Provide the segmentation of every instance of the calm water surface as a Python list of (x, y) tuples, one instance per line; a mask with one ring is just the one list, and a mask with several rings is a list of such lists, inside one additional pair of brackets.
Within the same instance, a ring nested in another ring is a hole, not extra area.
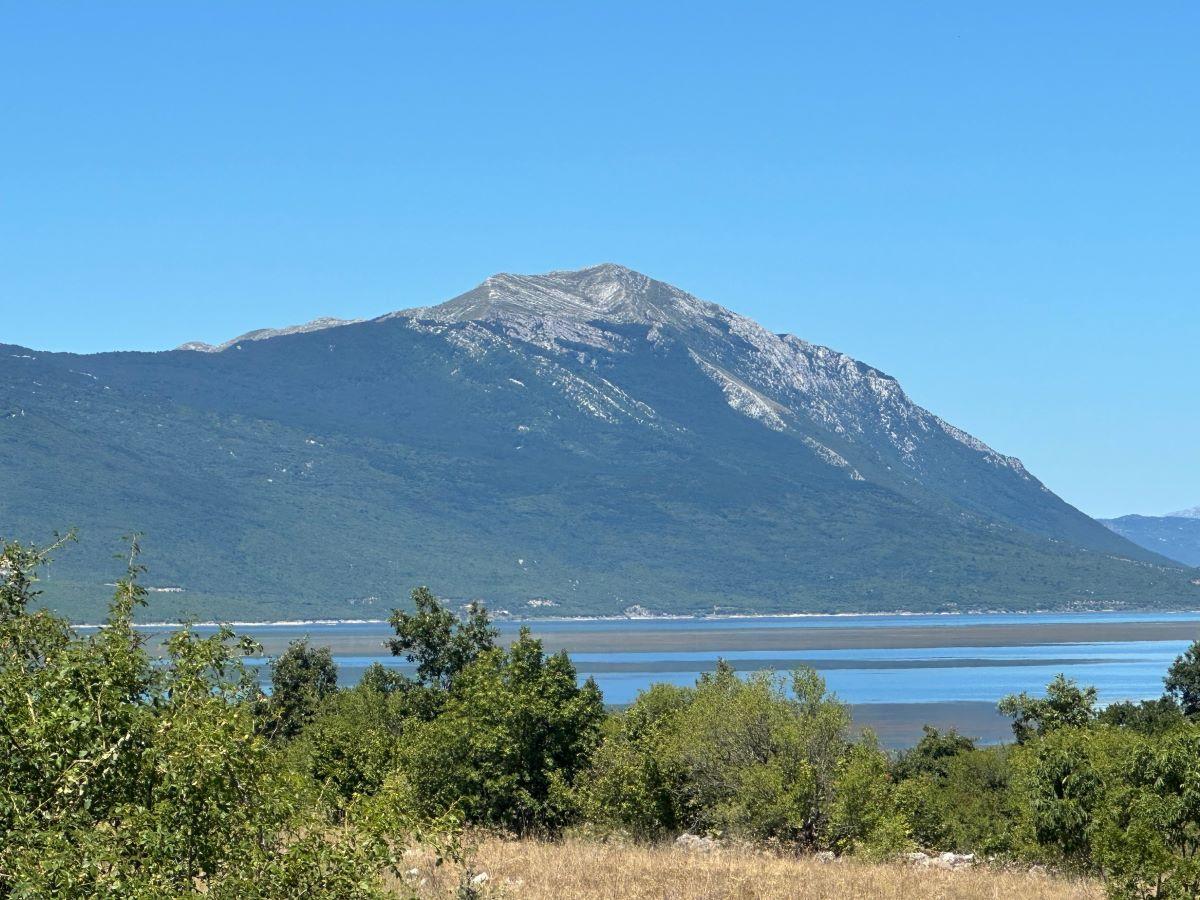
[[(842, 700), (854, 704), (994, 702), (1005, 694), (1020, 691), (1040, 692), (1058, 672), (1098, 688), (1102, 702), (1160, 696), (1165, 669), (1200, 633), (1200, 613), (1070, 613), (1064, 614), (1013, 614), (763, 617), (735, 619), (540, 621), (527, 623), (549, 648), (569, 650), (582, 678), (595, 677), (609, 703), (627, 703), (654, 681), (689, 684), (723, 657), (741, 671), (788, 669), (802, 663), (815, 666)], [(405, 671), (406, 662), (390, 655), (383, 644), (392, 633), (386, 623), (292, 624), (238, 626), (265, 646), (262, 664), (297, 637), (331, 648), (340, 668), (340, 684), (352, 684), (374, 662)], [(515, 636), (518, 624), (500, 623), (503, 638)]]

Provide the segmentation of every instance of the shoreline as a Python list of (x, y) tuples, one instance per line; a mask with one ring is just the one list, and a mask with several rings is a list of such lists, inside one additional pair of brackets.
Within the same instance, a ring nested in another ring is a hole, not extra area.
[[(493, 623), (566, 623), (619, 622), (642, 623), (662, 621), (687, 622), (732, 621), (754, 621), (784, 619), (847, 619), (939, 617), (1024, 616), (1073, 616), (1118, 614), (1171, 617), (1178, 616), (1200, 615), (1200, 609), (1184, 609), (1174, 610), (1113, 608), (1094, 609), (980, 610), (924, 612), (907, 610), (903, 611), (812, 613), (758, 613), (694, 615), (674, 614), (627, 616), (623, 615), (603, 616), (506, 616), (493, 618)], [(134, 622), (135, 628), (176, 628), (191, 627), (214, 628), (224, 625), (236, 628), (257, 628), (388, 624), (389, 619), (372, 618), (368, 619), (308, 619), (261, 621), (237, 620), (211, 620), (195, 622)], [(70, 623), (73, 629), (98, 629), (104, 627), (104, 623)]]

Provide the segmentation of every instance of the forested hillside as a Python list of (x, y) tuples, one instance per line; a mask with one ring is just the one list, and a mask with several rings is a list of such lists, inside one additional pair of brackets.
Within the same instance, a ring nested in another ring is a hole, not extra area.
[(47, 601), (78, 619), (95, 619), (97, 578), (124, 534), (140, 529), (155, 565), (156, 608), (167, 618), (378, 617), (414, 583), (437, 583), (455, 599), (481, 598), (511, 612), (618, 614), (630, 606), (674, 613), (1192, 606), (1200, 590), (1177, 565), (1112, 533), (1059, 499), (1022, 466), (912, 403), (892, 377), (835, 351), (768, 332), (746, 318), (619, 266), (539, 276), (498, 276), (450, 303), (357, 323), (320, 322), (294, 331), (254, 333), (220, 348), (78, 356), (0, 345), (0, 535), (42, 535), (77, 527), (80, 544), (47, 580)]

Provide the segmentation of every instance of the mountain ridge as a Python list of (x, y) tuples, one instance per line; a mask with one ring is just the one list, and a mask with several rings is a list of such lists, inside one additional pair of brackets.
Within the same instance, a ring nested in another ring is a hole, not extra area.
[[(84, 557), (59, 567), (77, 586), (91, 577), (101, 557), (94, 545), (139, 527), (165, 543), (163, 577), (187, 590), (166, 601), (202, 611), (270, 606), (332, 614), (424, 581), (453, 596), (479, 596), (507, 606), (549, 599), (559, 611), (612, 614), (631, 604), (672, 611), (761, 611), (1171, 604), (1200, 596), (1173, 563), (1122, 538), (1059, 499), (1022, 465), (911, 401), (895, 378), (836, 350), (768, 331), (742, 315), (619, 265), (531, 276), (498, 275), (443, 303), (361, 321), (257, 331), (204, 353), (192, 347), (159, 353), (51, 354), (0, 348), (0, 375), (8, 406), (0, 411), (0, 442), (19, 478), (0, 500), (0, 532), (27, 535), (79, 523), (90, 538)], [(333, 552), (330, 572), (313, 566), (316, 546)], [(82, 603), (68, 585), (62, 593), (66, 605)]]
[(1100, 519), (1101, 523), (1116, 533), (1146, 549), (1188, 566), (1200, 566), (1200, 514), (1192, 515), (1198, 511), (1193, 509), (1180, 511), (1163, 516), (1146, 516), (1133, 514), (1111, 519)]
[[(220, 353), (245, 340), (260, 340), (360, 323), (401, 318), (447, 322), (495, 321), (518, 331), (513, 336), (551, 349), (557, 339), (612, 348), (592, 327), (570, 332), (535, 327), (550, 319), (559, 322), (567, 319), (583, 327), (597, 320), (629, 324), (696, 327), (696, 320), (722, 319), (736, 323), (741, 335), (753, 334), (761, 342), (773, 339), (822, 355), (836, 358), (840, 364), (857, 368), (867, 377), (881, 379), (900, 389), (897, 379), (831, 348), (806, 341), (790, 333), (771, 333), (749, 318), (622, 265), (608, 262), (575, 270), (554, 270), (538, 275), (495, 273), (469, 291), (436, 305), (401, 309), (369, 320), (322, 317), (305, 324), (275, 329), (257, 329), (216, 346), (192, 341), (176, 349)], [(932, 417), (949, 436), (1013, 469), (1024, 472), (1025, 467), (1017, 457), (1001, 454), (979, 439), (936, 416)], [(698, 355), (696, 360), (710, 366), (716, 381), (734, 378)], [(666, 310), (664, 302), (646, 299), (656, 295), (670, 302), (676, 309)], [(760, 397), (757, 406), (771, 406)], [(520, 325), (534, 326), (521, 334)], [(740, 388), (758, 393), (741, 383)], [(773, 418), (763, 409), (763, 418)]]

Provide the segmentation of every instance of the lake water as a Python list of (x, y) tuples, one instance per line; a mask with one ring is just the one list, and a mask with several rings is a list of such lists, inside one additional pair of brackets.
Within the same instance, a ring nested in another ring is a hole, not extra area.
[[(594, 677), (611, 705), (629, 703), (653, 681), (687, 685), (724, 658), (740, 671), (787, 670), (803, 663), (815, 667), (840, 699), (853, 705), (860, 719), (880, 731), (885, 743), (905, 743), (918, 734), (921, 721), (953, 725), (991, 741), (1005, 738), (1008, 725), (994, 714), (994, 703), (1005, 694), (1023, 691), (1039, 693), (1058, 672), (1097, 688), (1102, 702), (1159, 697), (1166, 668), (1200, 633), (1200, 613), (1068, 613), (1064, 614), (1022, 614), (762, 617), (727, 619), (541, 620), (524, 623), (552, 650), (567, 649), (582, 678)], [(295, 639), (306, 637), (315, 645), (330, 647), (338, 664), (340, 684), (353, 684), (374, 661), (405, 672), (406, 662), (389, 654), (384, 643), (393, 633), (386, 623), (290, 623), (236, 627), (265, 645), (261, 666)], [(520, 624), (502, 621), (499, 625), (504, 641), (514, 637)]]

